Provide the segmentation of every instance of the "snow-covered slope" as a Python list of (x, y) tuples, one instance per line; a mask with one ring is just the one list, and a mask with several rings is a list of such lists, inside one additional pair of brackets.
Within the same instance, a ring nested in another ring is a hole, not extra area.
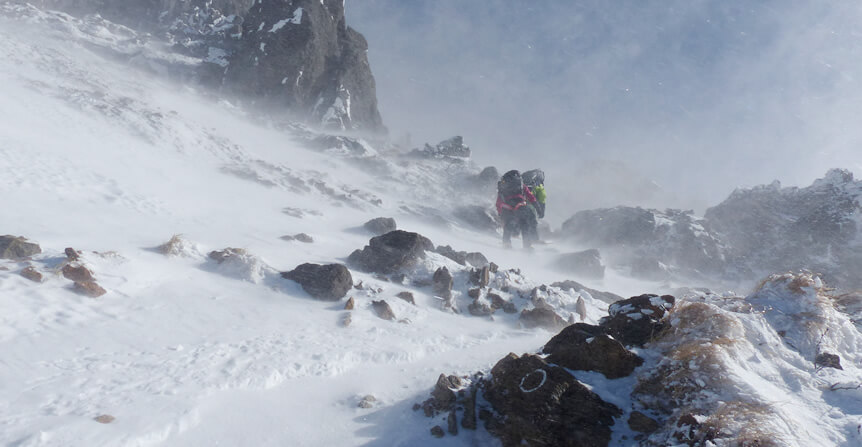
[[(372, 236), (360, 226), (372, 217), (395, 216), (399, 227), (424, 234), (436, 244), (481, 253), (500, 266), (490, 285), (519, 311), (546, 304), (565, 319), (578, 317), (578, 297), (585, 299), (585, 323), (597, 323), (609, 306), (580, 288), (539, 287), (564, 278), (551, 268), (556, 248), (543, 247), (534, 252), (503, 250), (495, 233), (470, 231), (452, 217), (456, 207), (493, 201), (480, 190), (466, 191), (464, 181), (479, 172), (466, 161), (399, 156), (372, 142), (318, 133), (289, 123), (277, 123), (207, 94), (166, 80), (188, 61), (130, 30), (93, 17), (84, 20), (3, 3), (0, 18), (0, 234), (22, 235), (40, 244), (42, 252), (24, 260), (0, 261), (0, 445), (30, 446), (249, 445), (497, 445), (483, 428), (436, 441), (428, 429), (443, 422), (410, 410), (425, 399), (440, 373), (464, 375), (487, 370), (509, 352), (537, 352), (554, 333), (521, 327), (517, 313), (475, 318), (467, 311), (470, 268), (433, 252), (408, 272), (415, 283), (353, 270), (355, 310), (347, 311), (343, 302), (314, 301), (299, 285), (278, 275), (304, 262), (343, 263)], [(855, 445), (854, 425), (860, 421), (858, 335), (847, 317), (826, 305), (825, 291), (815, 278), (777, 277), (746, 300), (703, 293), (684, 299), (669, 321), (679, 334), (638, 351), (647, 362), (631, 377), (607, 381), (599, 373), (577, 372), (576, 377), (626, 413), (614, 424), (613, 445), (631, 445), (634, 435), (624, 420), (636, 408), (649, 413), (667, 427), (649, 438), (663, 446), (678, 416), (630, 393), (639, 380), (649, 384), (650, 372), (674, 361), (680, 344), (716, 344), (731, 382), (697, 384), (709, 394), (690, 410), (707, 418), (729, 398), (777, 409), (762, 424), (788, 445)], [(81, 251), (79, 264), (89, 269), (107, 293), (95, 299), (75, 293), (62, 268), (69, 266), (66, 247)], [(441, 266), (454, 275), (454, 301), (461, 314), (445, 310), (425, 281)], [(588, 285), (626, 295), (655, 291), (657, 284), (631, 280), (613, 272)], [(712, 322), (731, 322), (712, 334), (683, 317), (692, 306), (708, 306)], [(810, 356), (825, 347), (842, 358), (843, 371), (815, 368)], [(372, 300), (387, 300), (399, 321), (385, 321), (374, 314)], [(220, 264), (206, 254), (233, 246), (236, 256)], [(312, 236), (312, 244), (280, 239), (299, 232)], [(28, 265), (44, 276), (37, 282), (20, 275)], [(158, 246), (181, 233), (167, 257)], [(416, 306), (395, 297), (404, 290), (414, 294)]]

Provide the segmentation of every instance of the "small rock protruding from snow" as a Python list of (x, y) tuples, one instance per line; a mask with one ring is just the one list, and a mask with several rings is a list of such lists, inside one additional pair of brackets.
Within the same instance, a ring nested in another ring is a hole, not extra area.
[(643, 364), (643, 359), (628, 350), (618, 341), (608, 336), (601, 327), (581, 323), (577, 323), (565, 328), (545, 345), (542, 352), (548, 354), (547, 361), (574, 370), (598, 371), (610, 379), (625, 377), (631, 374), (635, 368)]
[(107, 414), (102, 414), (102, 415), (95, 417), (94, 420), (102, 424), (108, 424), (114, 421), (116, 419), (112, 416)]
[(71, 247), (67, 247), (64, 251), (68, 261), (78, 261), (81, 253), (73, 248)]
[(34, 282), (41, 282), (44, 276), (32, 266), (28, 266), (20, 272), (21, 276), (25, 278)]
[(443, 428), (438, 425), (433, 427), (430, 430), (431, 435), (437, 438), (441, 438), (445, 436), (445, 432)]
[(355, 307), (355, 301), (354, 297), (351, 296), (347, 301), (344, 308), (346, 310), (353, 310)]
[(411, 304), (416, 305), (416, 303), (414, 297), (412, 293), (408, 291), (403, 291), (399, 293), (395, 296)]
[(362, 271), (386, 274), (394, 273), (401, 269), (410, 267), (426, 257), (425, 252), (434, 250), (434, 245), (430, 240), (417, 233), (396, 230), (386, 234), (372, 238), (362, 250), (355, 250), (348, 258), (348, 264)]
[(586, 303), (582, 296), (579, 295), (576, 304), (576, 312), (579, 316), (581, 323), (586, 319), (587, 315)]
[(106, 290), (93, 281), (76, 281), (73, 286), (73, 290), (78, 293), (82, 295), (88, 296), (92, 298), (96, 298), (105, 294)]
[[(182, 257), (197, 258), (202, 256), (201, 250), (192, 242), (188, 240), (181, 234), (175, 234), (167, 242), (155, 248), (156, 251), (166, 256), (173, 257)], [(66, 256), (69, 256), (68, 251)]]
[(372, 307), (376, 315), (380, 318), (386, 320), (393, 321), (397, 319), (392, 309), (388, 303), (384, 300), (380, 300), (378, 301), (372, 301)]
[(321, 265), (309, 263), (305, 263), (298, 266), (292, 271), (280, 273), (282, 277), (299, 283), (306, 292), (313, 297), (317, 299), (329, 301), (337, 301), (344, 297), (353, 286), (353, 282), (352, 277), (349, 271), (344, 265), (338, 264)]
[(526, 309), (522, 311), (519, 320), (522, 326), (529, 329), (539, 327), (554, 331), (558, 330), (569, 325), (566, 320), (551, 309), (547, 307), (538, 307), (531, 310)]
[(42, 252), (41, 248), (38, 244), (30, 242), (25, 238), (8, 235), (0, 236), (0, 259), (14, 259), (12, 260), (24, 259)]
[(358, 407), (361, 408), (368, 409), (373, 407), (375, 402), (377, 402), (377, 400), (375, 396), (371, 395), (367, 395), (362, 398), (358, 404)]
[(80, 265), (66, 264), (62, 269), (63, 276), (68, 279), (77, 282), (91, 282), (95, 280), (91, 271), (84, 266)]
[(627, 346), (642, 346), (667, 325), (662, 320), (667, 310), (675, 304), (675, 297), (668, 295), (661, 296), (650, 294), (645, 294), (620, 301), (611, 305), (609, 309), (609, 316), (602, 319), (600, 325), (607, 333)]
[(819, 353), (815, 359), (815, 366), (821, 368), (832, 368), (840, 370), (843, 370), (840, 360), (840, 356), (836, 354), (824, 353)]

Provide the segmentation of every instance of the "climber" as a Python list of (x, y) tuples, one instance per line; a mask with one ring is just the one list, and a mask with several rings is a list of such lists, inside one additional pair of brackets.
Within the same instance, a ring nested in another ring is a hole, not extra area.
[(531, 248), (533, 242), (538, 240), (537, 226), (538, 222), (537, 211), (533, 204), (537, 202), (536, 198), (527, 186), (525, 186), (519, 171), (511, 170), (504, 174), (498, 184), (498, 193), (496, 205), (497, 211), (503, 221), (503, 243), (506, 248), (511, 247), (511, 237), (521, 234), (524, 248)]
[(522, 178), (525, 186), (528, 187), (535, 197), (537, 202), (531, 204), (535, 207), (539, 219), (544, 219), (547, 195), (544, 186), (544, 172), (538, 169), (533, 169), (522, 174)]

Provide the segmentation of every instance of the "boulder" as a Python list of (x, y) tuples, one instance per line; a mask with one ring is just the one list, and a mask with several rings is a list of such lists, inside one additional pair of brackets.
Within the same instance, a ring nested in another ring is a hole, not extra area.
[(67, 264), (62, 268), (62, 272), (65, 278), (73, 281), (80, 282), (91, 282), (95, 280), (91, 271), (85, 267), (80, 265)]
[(487, 415), (485, 422), (489, 432), (501, 439), (504, 446), (534, 445), (541, 446), (606, 446), (610, 441), (614, 418), (623, 414), (619, 408), (602, 400), (599, 396), (580, 383), (562, 367), (550, 365), (538, 356), (509, 354), (495, 365), (491, 372), (491, 378), (484, 383), (483, 396), (494, 409), (494, 415)]
[(392, 321), (396, 320), (396, 317), (392, 309), (388, 303), (384, 300), (380, 300), (378, 301), (372, 301), (372, 307), (375, 313), (379, 318)]
[(643, 364), (643, 360), (635, 354), (625, 349), (621, 343), (605, 334), (600, 327), (581, 323), (576, 323), (565, 328), (545, 345), (542, 352), (548, 354), (547, 361), (570, 369), (600, 372), (609, 379), (614, 379), (630, 375), (635, 368)]
[(41, 249), (39, 245), (28, 241), (23, 237), (17, 237), (9, 235), (0, 236), (0, 259), (14, 259), (12, 260), (23, 259), (41, 253)]
[(500, 295), (493, 293), (488, 293), (487, 298), (491, 303), (492, 310), (502, 309), (506, 313), (516, 313), (517, 310), (513, 302), (503, 299)]
[(605, 269), (599, 252), (596, 248), (583, 251), (564, 254), (559, 256), (557, 262), (558, 266), (563, 270), (577, 276), (588, 278), (600, 279), (604, 277)]
[(480, 288), (486, 287), (490, 282), (490, 267), (487, 265), (480, 268), (471, 270), (470, 277), (470, 282)]
[(433, 427), (430, 430), (431, 435), (437, 438), (441, 438), (445, 436), (445, 432), (443, 428), (438, 425)]
[(471, 154), (470, 148), (463, 144), (463, 138), (460, 136), (454, 136), (437, 144), (436, 146), (432, 146), (426, 143), (423, 149), (415, 149), (411, 151), (411, 155), (420, 157), (429, 158), (452, 157), (461, 158), (469, 158)]
[(25, 267), (20, 273), (21, 276), (29, 280), (36, 282), (41, 282), (44, 276), (32, 266)]
[(642, 346), (665, 328), (666, 324), (662, 320), (667, 310), (675, 304), (675, 297), (668, 295), (661, 296), (650, 294), (640, 295), (612, 304), (609, 308), (609, 316), (602, 319), (599, 324), (604, 331), (626, 346)]
[(481, 268), (489, 265), (490, 263), (488, 259), (480, 252), (471, 252), (466, 254), (466, 262), (472, 266), (477, 268)]
[(309, 263), (298, 265), (294, 270), (287, 272), (282, 272), (281, 276), (286, 279), (292, 280), (300, 284), (307, 293), (317, 299), (329, 301), (337, 301), (344, 297), (353, 286), (352, 276), (349, 271), (344, 265), (338, 264), (321, 265)]
[(445, 245), (447, 246), (439, 246), (435, 248), (435, 252), (452, 260), (461, 265), (466, 265), (467, 261), (467, 252), (463, 251), (458, 251), (454, 250), (451, 246)]
[(353, 310), (355, 307), (355, 301), (354, 297), (350, 297), (347, 301), (344, 308), (346, 310)]
[(528, 328), (533, 328), (540, 327), (549, 330), (556, 331), (568, 325), (568, 322), (563, 318), (557, 314), (552, 309), (545, 307), (541, 307), (530, 310), (523, 310), (520, 315), (519, 320), (523, 327)]
[(395, 231), (397, 227), (395, 219), (393, 218), (378, 217), (370, 220), (366, 222), (363, 226), (366, 230), (373, 234), (377, 236), (383, 235), (390, 232)]
[(64, 252), (66, 256), (69, 261), (75, 261), (79, 260), (80, 252), (71, 247), (66, 247), (68, 248), (65, 248)]
[(501, 228), (502, 224), (494, 209), (483, 206), (473, 205), (457, 207), (453, 212), (453, 216), (461, 222), (476, 230), (487, 232), (496, 233), (499, 228)]
[(413, 266), (421, 259), (425, 259), (425, 252), (433, 250), (434, 246), (430, 240), (418, 234), (401, 230), (395, 230), (384, 235), (375, 237), (370, 240), (368, 245), (361, 250), (355, 250), (348, 258), (348, 264), (362, 271), (386, 274), (394, 273), (401, 269)]
[(468, 306), (468, 310), (471, 315), (478, 316), (490, 316), (493, 312), (492, 308), (486, 304), (479, 301), (479, 300), (475, 300)]

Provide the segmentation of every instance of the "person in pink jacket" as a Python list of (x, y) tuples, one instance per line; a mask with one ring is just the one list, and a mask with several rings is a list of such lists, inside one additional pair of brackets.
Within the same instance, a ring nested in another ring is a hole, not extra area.
[(521, 234), (524, 248), (530, 248), (533, 242), (538, 240), (537, 226), (538, 220), (536, 209), (533, 205), (537, 202), (536, 198), (530, 190), (524, 184), (519, 171), (511, 170), (504, 174), (498, 184), (498, 192), (496, 206), (498, 212), (503, 222), (503, 245), (511, 248), (511, 237)]

